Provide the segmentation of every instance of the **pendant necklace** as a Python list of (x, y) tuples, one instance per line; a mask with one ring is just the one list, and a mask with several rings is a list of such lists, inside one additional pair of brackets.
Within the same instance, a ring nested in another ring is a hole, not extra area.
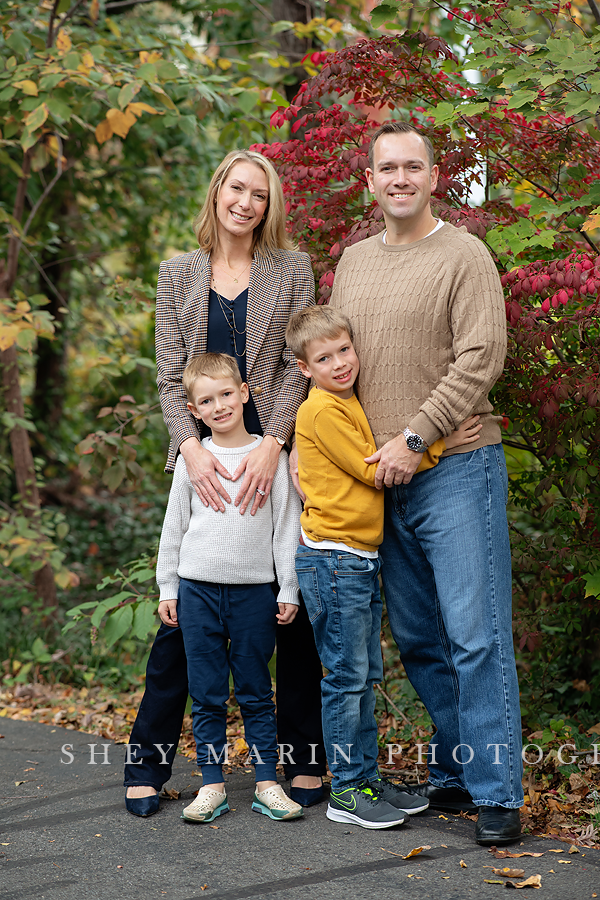
[[(239, 272), (237, 277), (235, 277), (226, 272), (233, 282), (237, 284), (241, 276), (252, 263), (253, 259), (251, 258), (250, 262)], [(220, 264), (215, 262), (212, 263), (222, 269), (223, 272), (226, 269)], [(230, 267), (227, 267), (232, 271)]]
[[(222, 313), (231, 332), (235, 357), (241, 357), (246, 355), (246, 346), (242, 353), (238, 353), (236, 338), (236, 334), (241, 336), (246, 335), (247, 329), (239, 330), (236, 325), (233, 305), (234, 301), (229, 301), (220, 295), (217, 288), (213, 277), (212, 282), (213, 289), (216, 295)], [(229, 311), (231, 314), (231, 321), (227, 314)]]

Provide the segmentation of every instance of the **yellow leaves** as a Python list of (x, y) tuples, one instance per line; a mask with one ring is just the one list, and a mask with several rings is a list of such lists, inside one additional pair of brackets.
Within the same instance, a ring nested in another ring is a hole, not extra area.
[(460, 867), (462, 868), (466, 868), (468, 867), (464, 859), (461, 859), (460, 862)]
[(31, 80), (27, 79), (18, 82), (14, 82), (13, 86), (18, 88), (28, 95), (33, 96), (38, 96), (38, 88), (36, 84)]
[(140, 51), (139, 54), (140, 63), (144, 64), (149, 63), (154, 63), (162, 58), (161, 52), (155, 51), (150, 52), (148, 51)]
[(234, 752), (238, 755), (245, 753), (250, 749), (244, 738), (238, 738), (234, 743), (233, 748)]
[(600, 213), (596, 212), (596, 213), (591, 214), (581, 227), (581, 231), (588, 232), (600, 228)]
[(508, 878), (520, 878), (524, 877), (525, 873), (524, 869), (512, 869), (507, 867), (499, 868), (491, 867), (493, 874), (502, 876)]
[(56, 41), (56, 45), (58, 52), (61, 57), (65, 55), (72, 47), (72, 43), (68, 35), (65, 30), (61, 28), (58, 33)]
[(89, 16), (94, 24), (98, 20), (99, 12), (99, 0), (91, 0), (89, 8)]
[(231, 68), (232, 63), (229, 59), (225, 58), (220, 58), (217, 60), (217, 64), (224, 72)]
[(403, 858), (408, 859), (418, 855), (422, 852), (431, 849), (430, 845), (424, 845), (413, 849)]
[(37, 107), (26, 115), (24, 119), (24, 125), (29, 131), (33, 131), (41, 127), (49, 116), (49, 110), (46, 102)]
[(537, 889), (541, 888), (541, 875), (537, 874), (532, 876), (521, 882), (507, 882), (505, 886), (518, 889), (519, 888), (533, 887)]
[(95, 130), (96, 141), (101, 145), (115, 134), (122, 138), (126, 137), (130, 129), (142, 112), (147, 112), (151, 114), (159, 114), (155, 108), (144, 102), (130, 102), (124, 112), (113, 107), (107, 111), (105, 119), (99, 123)]
[(0, 324), (0, 351), (4, 352), (15, 343), (22, 327), (18, 324)]

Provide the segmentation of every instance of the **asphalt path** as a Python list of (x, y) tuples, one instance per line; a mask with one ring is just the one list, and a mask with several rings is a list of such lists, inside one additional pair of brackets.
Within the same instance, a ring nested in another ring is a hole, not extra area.
[[(180, 800), (162, 800), (160, 813), (146, 820), (133, 817), (124, 809), (122, 779), (123, 747), (95, 736), (52, 726), (0, 718), (0, 837), (0, 900), (147, 900), (152, 897), (173, 900), (246, 900), (252, 898), (275, 900), (455, 900), (503, 896), (503, 885), (485, 883), (485, 879), (499, 879), (488, 866), (524, 868), (526, 877), (541, 874), (542, 886), (536, 897), (566, 900), (600, 897), (600, 851), (582, 848), (580, 853), (568, 854), (569, 846), (554, 839), (526, 837), (510, 850), (543, 852), (543, 856), (498, 861), (475, 842), (473, 822), (429, 811), (410, 820), (410, 824), (376, 832), (328, 821), (324, 804), (306, 810), (303, 819), (278, 823), (252, 812), (253, 774), (235, 773), (226, 778), (231, 812), (209, 825), (190, 824), (179, 817), (201, 784), (190, 761), (178, 756), (170, 787), (182, 792)], [(432, 848), (410, 859), (403, 859), (412, 849), (425, 845)]]

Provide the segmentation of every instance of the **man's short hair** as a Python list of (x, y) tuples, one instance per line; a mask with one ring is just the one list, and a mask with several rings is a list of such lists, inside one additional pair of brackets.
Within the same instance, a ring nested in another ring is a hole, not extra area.
[(410, 124), (405, 122), (394, 121), (386, 123), (379, 127), (372, 137), (369, 146), (368, 156), (369, 160), (369, 166), (374, 172), (374, 148), (377, 141), (381, 136), (388, 134), (401, 134), (414, 133), (421, 138), (425, 146), (428, 158), (430, 170), (434, 166), (435, 162), (435, 152), (431, 140), (422, 132)]
[(239, 387), (243, 382), (237, 362), (232, 356), (222, 353), (207, 352), (191, 359), (185, 367), (182, 378), (182, 382), (189, 402), (194, 403), (193, 392), (194, 384), (200, 377), (204, 376), (214, 379), (218, 379), (231, 377), (235, 384)]
[(349, 319), (339, 311), (328, 306), (312, 306), (302, 310), (294, 315), (290, 320), (286, 330), (286, 342), (296, 358), (306, 362), (306, 350), (311, 341), (337, 337), (341, 332), (346, 331), (353, 341), (353, 330)]

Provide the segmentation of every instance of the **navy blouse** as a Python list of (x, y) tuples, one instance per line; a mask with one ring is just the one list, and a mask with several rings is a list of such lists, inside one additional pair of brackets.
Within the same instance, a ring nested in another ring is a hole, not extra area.
[[(234, 300), (230, 300), (220, 295), (220, 301), (215, 291), (211, 287), (209, 295), (209, 305), (207, 339), (207, 351), (226, 353), (234, 357), (238, 364), (243, 381), (247, 382), (246, 357), (246, 327), (248, 292), (247, 288), (238, 295)], [(250, 393), (248, 402), (244, 406), (244, 424), (248, 433), (262, 435), (263, 432), (253, 398)], [(232, 323), (235, 316), (235, 342)]]

